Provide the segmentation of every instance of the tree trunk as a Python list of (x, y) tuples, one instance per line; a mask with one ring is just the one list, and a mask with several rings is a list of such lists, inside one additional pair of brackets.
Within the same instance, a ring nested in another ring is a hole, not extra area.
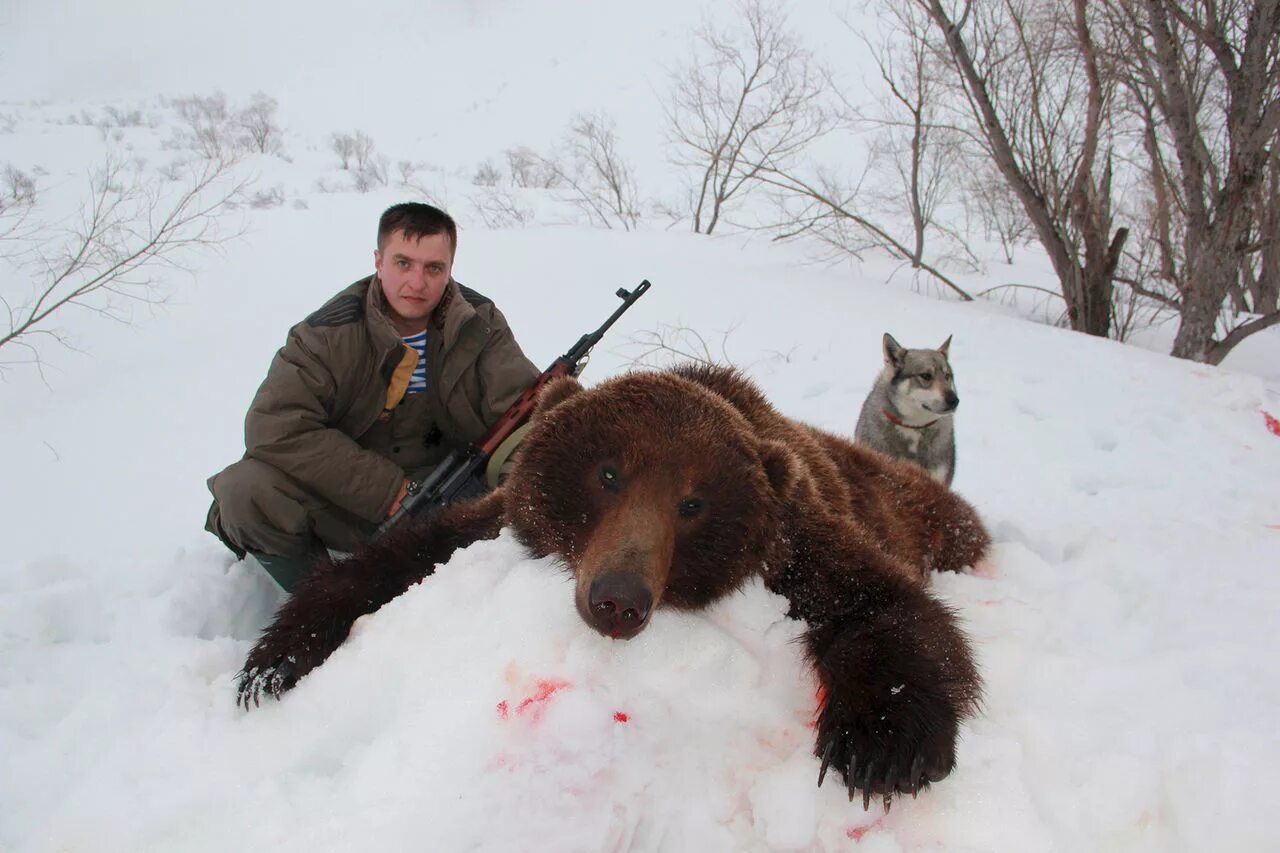
[[(916, 0), (938, 26), (970, 98), (993, 161), (1022, 205), (1058, 277), (1071, 329), (1103, 337), (1109, 336), (1112, 318), (1111, 291), (1119, 250), (1128, 232), (1120, 228), (1110, 243), (1116, 249), (1112, 258), (1106, 250), (1111, 222), (1108, 178), (1099, 187), (1093, 180), (1093, 166), (1097, 151), (1102, 97), (1092, 41), (1084, 18), (1085, 0), (1075, 0), (1077, 36), (1088, 72), (1089, 116), (1071, 190), (1073, 211), (1067, 212), (1052, 209), (1040, 186), (1025, 169), (997, 110), (983, 74), (979, 72), (959, 27), (951, 18), (940, 0)], [(1085, 259), (1080, 259), (1080, 246), (1067, 234), (1068, 224), (1074, 224), (1084, 244)]]
[(1074, 328), (1087, 334), (1108, 338), (1111, 327), (1112, 315), (1112, 295), (1113, 285), (1111, 275), (1095, 268), (1080, 271), (1084, 280), (1078, 308), (1079, 316)]
[(1184, 293), (1180, 322), (1171, 351), (1171, 355), (1202, 363), (1208, 363), (1210, 354), (1213, 347), (1219, 306), (1218, 300), (1204, 288), (1195, 288), (1194, 293)]

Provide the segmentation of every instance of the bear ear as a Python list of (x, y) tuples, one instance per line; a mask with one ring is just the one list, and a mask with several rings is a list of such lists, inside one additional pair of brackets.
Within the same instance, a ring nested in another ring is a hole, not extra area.
[(533, 417), (539, 417), (575, 394), (583, 390), (577, 380), (572, 377), (566, 376), (554, 379), (550, 382), (539, 392)]
[(767, 440), (760, 443), (759, 452), (767, 476), (775, 494), (780, 498), (786, 498), (795, 483), (796, 469), (792, 452), (781, 442)]

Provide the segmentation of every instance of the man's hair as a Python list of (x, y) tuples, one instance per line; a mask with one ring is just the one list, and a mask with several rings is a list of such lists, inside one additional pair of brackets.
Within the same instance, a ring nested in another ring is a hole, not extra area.
[(456, 255), (457, 245), (457, 227), (455, 221), (445, 212), (433, 206), (424, 203), (406, 202), (389, 207), (381, 216), (378, 229), (377, 244), (379, 251), (383, 250), (389, 237), (398, 231), (402, 231), (407, 240), (416, 240), (429, 235), (444, 234), (448, 236), (452, 253)]

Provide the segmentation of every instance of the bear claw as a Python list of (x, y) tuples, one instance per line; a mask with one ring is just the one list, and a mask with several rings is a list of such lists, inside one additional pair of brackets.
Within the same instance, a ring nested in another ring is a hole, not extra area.
[(279, 701), (284, 692), (292, 688), (297, 680), (294, 676), (294, 668), (288, 659), (280, 659), (275, 663), (261, 668), (255, 667), (241, 672), (238, 688), (237, 705), (249, 711), (251, 701), (254, 707), (259, 707), (263, 692)]
[(822, 760), (818, 783), (822, 784), (829, 769), (833, 767), (842, 773), (847, 787), (849, 801), (854, 802), (856, 793), (861, 791), (864, 810), (869, 810), (873, 796), (882, 796), (887, 813), (894, 797), (909, 794), (916, 799), (920, 790), (948, 775), (944, 762), (930, 762), (924, 751), (914, 751), (910, 758), (903, 756), (893, 758), (886, 771), (878, 772), (877, 767), (886, 766), (872, 755), (861, 765), (857, 754), (850, 752), (847, 763), (841, 761), (841, 739), (837, 734), (826, 738), (822, 751)]
[(829, 766), (832, 753), (835, 746), (834, 738), (828, 740), (827, 744), (822, 754), (822, 758), (818, 782), (818, 786), (821, 787), (825, 778)]

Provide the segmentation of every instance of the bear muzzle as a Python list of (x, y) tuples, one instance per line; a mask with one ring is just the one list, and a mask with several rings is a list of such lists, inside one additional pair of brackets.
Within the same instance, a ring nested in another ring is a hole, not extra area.
[(631, 639), (644, 628), (652, 612), (659, 604), (671, 570), (675, 547), (674, 508), (678, 502), (651, 481), (636, 477), (626, 489), (610, 498), (608, 508), (601, 516), (573, 569), (577, 582), (575, 601), (578, 612), (587, 624), (603, 635), (617, 639)]
[(587, 623), (600, 633), (615, 639), (629, 639), (639, 633), (646, 624), (654, 604), (653, 596), (646, 582), (634, 572), (615, 571), (599, 575), (592, 580), (588, 589), (586, 605), (582, 614)]

